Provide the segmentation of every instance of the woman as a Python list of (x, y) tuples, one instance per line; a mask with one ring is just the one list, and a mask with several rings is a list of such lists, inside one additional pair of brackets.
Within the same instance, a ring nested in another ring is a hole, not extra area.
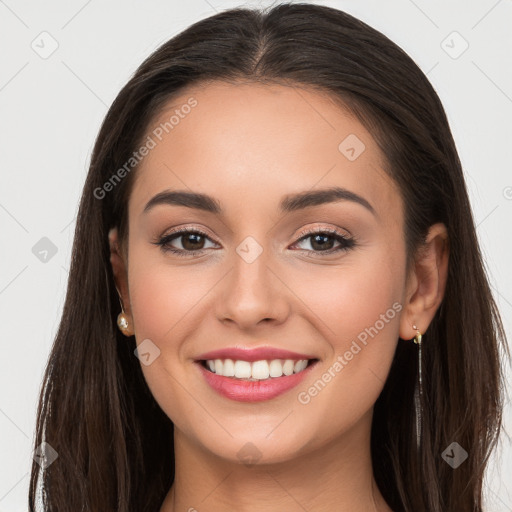
[(202, 20), (164, 44), (139, 67), (112, 105), (98, 135), (78, 214), (68, 289), (61, 324), (50, 356), (39, 405), (36, 447), (42, 444), (52, 463), (33, 466), (29, 507), (34, 511), (40, 475), (46, 510), (188, 511), (481, 511), (484, 467), (501, 428), (502, 388), (499, 343), (506, 347), (505, 333), (485, 274), (461, 166), (443, 107), (424, 74), (400, 48), (374, 29), (339, 10), (307, 4), (280, 4), (267, 11), (232, 9)]

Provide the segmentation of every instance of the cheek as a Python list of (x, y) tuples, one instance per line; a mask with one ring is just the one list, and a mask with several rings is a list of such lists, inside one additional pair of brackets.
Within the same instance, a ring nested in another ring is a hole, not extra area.
[(394, 337), (394, 331), (398, 332), (399, 302), (401, 298), (404, 277), (401, 270), (404, 263), (399, 252), (391, 254), (384, 249), (377, 249), (351, 255), (338, 267), (319, 266), (294, 279), (294, 292), (316, 316), (316, 324), (330, 344), (334, 352), (342, 353), (349, 347), (352, 340), (358, 338), (364, 342), (365, 336), (369, 337), (367, 330), (376, 325), (381, 338)]
[(398, 341), (399, 333), (401, 286), (404, 277), (401, 273), (404, 263), (400, 252), (386, 253), (385, 249), (368, 252), (365, 256), (351, 260), (351, 264), (337, 270), (329, 269), (329, 280), (313, 274), (307, 278), (312, 281), (300, 293), (308, 297), (307, 304), (314, 311), (319, 312), (317, 323), (329, 345), (329, 353), (315, 379), (304, 384), (299, 391), (298, 401), (312, 417), (323, 417), (328, 424), (335, 424), (341, 427), (340, 421), (346, 429), (372, 407), (384, 386)]
[(179, 339), (179, 334), (187, 323), (185, 318), (192, 313), (193, 309), (208, 292), (212, 286), (208, 279), (209, 272), (200, 272), (200, 265), (195, 268), (182, 269), (178, 266), (165, 265), (165, 259), (152, 256), (153, 262), (149, 256), (139, 255), (134, 251), (133, 258), (129, 270), (129, 276), (130, 296), (137, 337), (142, 339), (147, 338), (154, 339), (155, 342), (168, 344), (170, 339)]
[(208, 273), (193, 270), (165, 264), (165, 259), (154, 255), (153, 251), (141, 250), (134, 248), (131, 255), (129, 274), (130, 297), (138, 346), (149, 338), (160, 351), (151, 363), (147, 365), (141, 361), (141, 370), (155, 400), (177, 426), (186, 430), (192, 428), (188, 412), (191, 406), (191, 394), (194, 395), (193, 387), (188, 386), (188, 392), (184, 394), (182, 382), (186, 381), (189, 369), (184, 363), (181, 349), (192, 334), (197, 325), (194, 319), (195, 312), (201, 307), (201, 301), (212, 287), (208, 280)]

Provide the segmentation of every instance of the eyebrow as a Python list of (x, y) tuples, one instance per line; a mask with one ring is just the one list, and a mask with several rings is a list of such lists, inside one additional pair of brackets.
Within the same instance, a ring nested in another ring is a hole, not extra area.
[[(375, 216), (377, 216), (375, 209), (372, 206), (365, 198), (351, 191), (341, 187), (331, 187), (329, 188), (307, 191), (286, 195), (281, 201), (279, 207), (281, 212), (288, 213), (320, 205), (342, 201), (350, 201), (361, 205), (371, 212)], [(173, 191), (166, 190), (156, 195), (148, 201), (143, 211), (144, 214), (158, 205), (169, 205), (182, 206), (201, 210), (218, 215), (224, 213), (220, 204), (215, 198), (208, 195), (200, 193), (179, 190)]]

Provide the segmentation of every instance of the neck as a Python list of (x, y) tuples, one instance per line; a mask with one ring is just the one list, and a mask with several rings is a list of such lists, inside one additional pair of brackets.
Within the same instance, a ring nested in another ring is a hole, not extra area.
[(371, 416), (362, 429), (361, 423), (341, 436), (324, 445), (319, 449), (295, 456), (288, 461), (271, 464), (257, 464), (248, 465), (219, 457), (194, 443), (175, 427), (175, 480), (159, 512), (187, 511), (192, 512), (224, 512), (228, 511), (247, 512), (263, 512), (270, 511), (293, 512), (300, 510), (331, 512), (391, 512), (378, 489), (373, 476), (370, 449)]

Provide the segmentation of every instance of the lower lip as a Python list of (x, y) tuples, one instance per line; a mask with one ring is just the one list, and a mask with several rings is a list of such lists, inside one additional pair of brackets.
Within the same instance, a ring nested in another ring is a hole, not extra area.
[(199, 362), (196, 363), (199, 367), (207, 383), (216, 391), (227, 398), (238, 401), (247, 402), (253, 402), (269, 400), (282, 394), (298, 385), (310, 372), (316, 364), (317, 360), (308, 365), (306, 369), (298, 373), (287, 376), (277, 377), (259, 381), (249, 381), (222, 376), (216, 374), (208, 370)]

